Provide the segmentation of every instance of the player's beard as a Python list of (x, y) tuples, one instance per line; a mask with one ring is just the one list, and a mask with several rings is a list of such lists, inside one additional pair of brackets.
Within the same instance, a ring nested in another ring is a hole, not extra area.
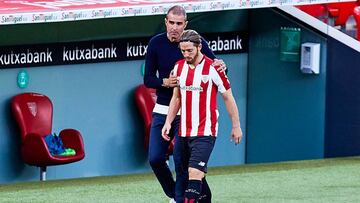
[(198, 57), (199, 53), (198, 49), (196, 49), (196, 53), (193, 58), (191, 57), (187, 57), (186, 60), (188, 64), (196, 65), (195, 64), (196, 60)]

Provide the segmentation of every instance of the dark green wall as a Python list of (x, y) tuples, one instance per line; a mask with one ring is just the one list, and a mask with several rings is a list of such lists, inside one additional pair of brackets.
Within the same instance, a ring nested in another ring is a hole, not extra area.
[[(62, 42), (81, 41), (101, 39), (121, 38), (136, 37), (151, 36), (164, 30), (164, 15), (157, 15), (155, 16), (125, 17), (93, 20), (55, 23), (48, 23), (13, 25), (2, 26), (0, 34), (0, 46), (7, 45), (13, 45), (32, 44), (58, 42)], [(247, 11), (243, 10), (235, 11), (208, 12), (192, 14), (188, 14), (189, 24), (188, 28), (197, 30), (201, 33), (210, 32), (217, 32), (236, 31), (238, 30), (243, 31), (247, 29)]]
[[(323, 158), (324, 154), (324, 121), (325, 111), (326, 45), (326, 40), (320, 35), (291, 20), (287, 17), (282, 16), (270, 9), (254, 9), (249, 14), (250, 45), (249, 56), (247, 131), (247, 162), (252, 163), (308, 159)], [(319, 75), (309, 75), (301, 73), (299, 68), (300, 66), (299, 62), (284, 62), (280, 61), (280, 29), (282, 26), (289, 27), (298, 27), (302, 29), (301, 34), (301, 42), (314, 42), (321, 43), (321, 68)]]

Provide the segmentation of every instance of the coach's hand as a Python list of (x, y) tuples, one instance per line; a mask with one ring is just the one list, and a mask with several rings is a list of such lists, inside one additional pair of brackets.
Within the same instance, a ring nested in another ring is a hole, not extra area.
[(217, 67), (219, 68), (217, 70), (221, 72), (227, 71), (226, 70), (227, 68), (225, 62), (221, 59), (214, 59), (213, 62), (212, 66)]
[(168, 79), (169, 83), (169, 87), (174, 87), (178, 86), (178, 81), (176, 76), (174, 75), (170, 75)]
[(165, 123), (162, 129), (162, 135), (163, 139), (167, 140), (165, 141), (170, 141), (170, 137), (168, 136), (171, 128), (171, 124), (167, 123)]
[(169, 76), (169, 78), (163, 78), (163, 82), (162, 86), (169, 88), (170, 87), (174, 87), (178, 86), (177, 79), (177, 77), (175, 76)]
[(238, 127), (234, 127), (232, 128), (231, 137), (231, 141), (234, 141), (236, 146), (238, 144), (242, 141), (241, 140), (243, 135), (242, 136), (242, 131), (240, 127), (240, 126)]

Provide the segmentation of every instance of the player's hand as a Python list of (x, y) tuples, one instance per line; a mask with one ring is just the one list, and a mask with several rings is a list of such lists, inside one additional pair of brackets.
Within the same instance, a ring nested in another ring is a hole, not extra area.
[(224, 72), (227, 68), (225, 62), (221, 59), (214, 59), (213, 64), (211, 64), (215, 67), (219, 67), (218, 68), (217, 70), (221, 72)]
[(231, 141), (234, 141), (235, 142), (235, 146), (236, 145), (240, 143), (243, 136), (242, 131), (240, 127), (234, 127), (236, 128), (232, 128), (231, 135)]
[(162, 136), (164, 140), (169, 141), (170, 141), (170, 137), (168, 136), (170, 132), (171, 126), (169, 123), (165, 123), (162, 129)]

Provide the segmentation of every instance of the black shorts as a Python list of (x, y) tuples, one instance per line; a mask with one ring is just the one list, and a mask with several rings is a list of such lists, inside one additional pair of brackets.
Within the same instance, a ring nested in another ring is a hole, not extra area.
[(211, 154), (215, 144), (216, 138), (213, 136), (203, 136), (199, 137), (182, 137), (183, 142), (186, 153), (186, 158), (188, 162), (188, 167), (190, 167), (195, 168), (205, 173), (207, 172), (207, 165)]

